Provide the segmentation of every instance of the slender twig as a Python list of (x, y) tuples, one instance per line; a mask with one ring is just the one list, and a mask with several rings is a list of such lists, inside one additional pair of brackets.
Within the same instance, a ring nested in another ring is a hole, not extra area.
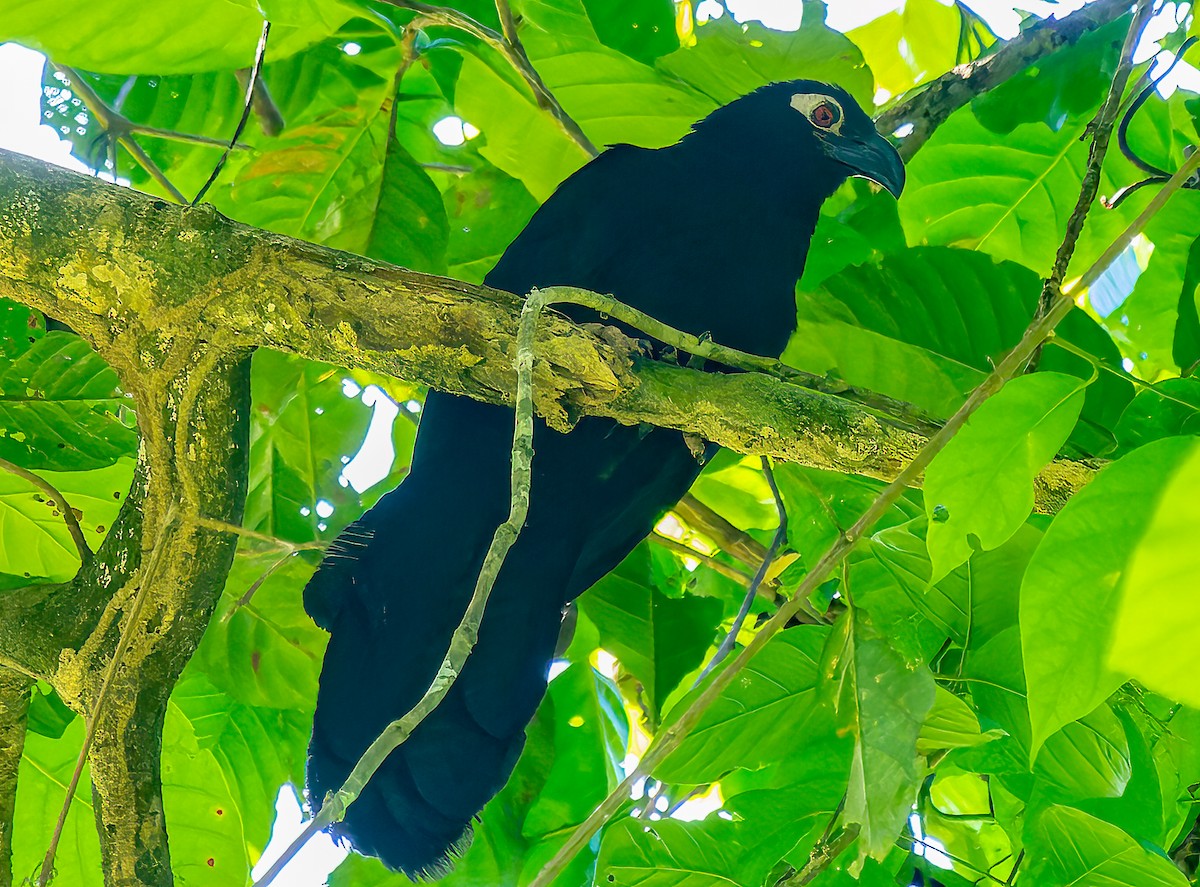
[[(513, 43), (502, 34), (455, 9), (433, 5), (415, 0), (382, 0), (389, 5), (419, 13), (419, 22), (409, 23), (415, 27), (442, 26), (456, 28), (472, 35), (501, 53), (528, 85), (539, 108), (551, 115), (566, 135), (591, 157), (597, 156), (599, 152), (577, 123), (564, 109), (546, 85), (529, 59), (518, 39)], [(513, 37), (517, 33), (513, 23)]]
[(254, 105), (255, 91), (265, 59), (265, 55), (270, 29), (270, 21), (264, 20), (259, 41), (256, 50), (255, 63), (250, 74), (241, 115), (228, 145), (218, 159), (208, 178), (199, 190), (190, 205), (196, 206), (200, 202), (210, 188), (214, 184), (234, 147), (238, 142), (247, 123)]
[[(189, 202), (170, 181), (162, 171), (129, 134), (125, 118), (113, 111), (77, 71), (63, 65), (54, 65), (55, 69), (69, 80), (70, 86), (109, 135), (130, 153), (136, 162), (179, 204), (185, 205)], [(116, 175), (116, 164), (114, 159), (113, 164), (114, 182)]]
[(486, 604), (496, 578), (508, 552), (518, 537), (528, 512), (532, 472), (534, 418), (532, 380), (533, 356), (537, 319), (546, 301), (535, 292), (528, 297), (520, 318), (515, 366), (517, 379), (511, 473), (510, 515), (496, 530), (479, 573), (470, 602), (452, 637), (448, 650), (431, 685), (418, 703), (402, 717), (390, 723), (362, 755), (341, 787), (325, 797), (319, 811), (299, 835), (253, 887), (267, 887), (313, 835), (344, 817), (346, 808), (355, 801), (369, 780), (386, 759), (441, 702), (460, 673), (475, 644)]
[(62, 513), (65, 523), (82, 562), (90, 561), (93, 553), (86, 540), (77, 516), (63, 495), (51, 484), (33, 472), (16, 465), (8, 460), (0, 458), (0, 469), (24, 480), (36, 487), (49, 497)]
[(762, 470), (773, 495), (778, 515), (778, 526), (768, 549), (747, 589), (745, 596), (729, 630), (714, 655), (701, 672), (693, 685), (699, 685), (729, 654), (734, 648), (739, 634), (762, 584), (768, 570), (786, 539), (788, 525), (786, 508), (772, 471), (769, 457), (761, 456)]
[[(684, 558), (692, 558), (742, 586), (748, 587), (753, 578), (751, 574), (695, 549), (685, 543), (671, 537), (655, 532), (647, 537), (650, 542), (665, 548)], [(764, 582), (757, 593), (772, 602), (776, 596), (773, 588), (776, 583)]]
[[(712, 704), (762, 648), (786, 626), (832, 569), (845, 559), (857, 543), (922, 474), (930, 462), (942, 450), (982, 404), (1012, 378), (1019, 374), (1037, 347), (1074, 306), (1073, 300), (1061, 292), (1048, 313), (1035, 318), (1020, 340), (958, 410), (887, 487), (883, 489), (852, 526), (840, 536), (810, 570), (791, 599), (782, 605), (727, 668), (715, 674), (710, 682), (671, 726), (664, 730), (627, 778), (580, 824), (534, 880), (530, 887), (548, 887), (575, 855), (624, 803), (634, 782), (650, 773), (677, 747)], [(1152, 8), (1149, 0), (1140, 0), (1122, 51), (1122, 58), (1100, 117), (1096, 137), (1104, 136), (1105, 147), (1129, 75), (1131, 54)], [(1095, 280), (1144, 226), (1151, 214), (1144, 213), (1104, 254), (1081, 280), (1080, 287)], [(1103, 150), (1093, 151), (1084, 180), (1084, 192), (1091, 188), (1090, 200), (1081, 195), (1074, 212), (1086, 216), (1094, 200)], [(1156, 211), (1191, 173), (1188, 162), (1146, 209)], [(1082, 223), (1072, 216), (1057, 265), (1065, 267)], [(1192, 159), (1200, 165), (1200, 152)]]
[(173, 505), (165, 519), (148, 561), (142, 573), (136, 593), (120, 632), (118, 643), (105, 671), (96, 699), (86, 720), (87, 728), (55, 827), (48, 848), (41, 864), (37, 883), (39, 887), (46, 887), (54, 877), (54, 860), (69, 811), (73, 801), (116, 673), (127, 652), (133, 637), (133, 628), (140, 616), (145, 602), (154, 584), (162, 558), (168, 547), (166, 541), (177, 516)]
[(249, 604), (255, 594), (266, 582), (272, 576), (288, 562), (296, 553), (295, 548), (289, 547), (285, 552), (254, 580), (247, 589), (221, 617), (221, 623), (226, 623), (240, 610)]

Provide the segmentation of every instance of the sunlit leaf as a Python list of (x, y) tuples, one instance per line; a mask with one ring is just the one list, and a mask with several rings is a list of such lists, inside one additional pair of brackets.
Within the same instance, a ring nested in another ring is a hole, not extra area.
[(982, 550), (992, 550), (1007, 540), (1024, 522), (1034, 506), (1033, 482), (1041, 468), (1052, 459), (1073, 429), (1083, 403), (1083, 388), (1077, 378), (1053, 373), (1039, 373), (1018, 377), (982, 405), (962, 429), (934, 459), (926, 472), (924, 488), (926, 512), (929, 522), (927, 539), (932, 563), (931, 582), (936, 582), (970, 557), (975, 541)]
[(1186, 438), (1170, 438), (1141, 448), (1106, 468), (1066, 506), (1050, 526), (1025, 575), (1021, 593), (1021, 634), (1028, 685), (1034, 751), (1055, 730), (1094, 709), (1128, 677), (1110, 668), (1108, 654), (1123, 579), (1136, 546), (1152, 522), (1164, 485), (1195, 453), (1197, 442)]

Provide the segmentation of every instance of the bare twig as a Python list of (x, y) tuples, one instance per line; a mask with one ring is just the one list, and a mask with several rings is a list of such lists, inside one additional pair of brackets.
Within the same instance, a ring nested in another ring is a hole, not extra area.
[(737, 638), (768, 570), (786, 539), (788, 525), (786, 508), (774, 477), (769, 458), (763, 455), (761, 459), (763, 472), (773, 495), (778, 515), (778, 524), (777, 529), (756, 573), (748, 586), (747, 592), (728, 632), (710, 661), (705, 666), (696, 680), (695, 686), (704, 681), (717, 665), (727, 657), (736, 644)]
[(254, 105), (255, 92), (265, 58), (265, 54), (270, 30), (270, 21), (264, 20), (259, 41), (256, 50), (255, 63), (250, 75), (242, 112), (228, 145), (218, 159), (208, 178), (191, 201), (191, 205), (196, 206), (215, 182), (234, 147), (240, 138)]
[(910, 158), (949, 116), (978, 95), (1004, 82), (1036, 60), (1077, 41), (1085, 34), (1112, 22), (1129, 10), (1130, 0), (1097, 0), (1068, 16), (1058, 19), (1046, 19), (1029, 28), (985, 58), (959, 66), (930, 83), (914, 96), (891, 107), (876, 118), (877, 127), (882, 133), (891, 134), (910, 123), (914, 129), (900, 143), (900, 152), (905, 159)]
[(79, 783), (114, 677), (128, 649), (134, 633), (133, 628), (140, 616), (145, 602), (156, 579), (164, 551), (168, 548), (166, 542), (176, 517), (173, 505), (164, 522), (150, 557), (144, 567), (138, 588), (121, 629), (118, 643), (105, 671), (100, 688), (86, 720), (87, 726), (85, 737), (77, 758), (48, 848), (41, 864), (37, 883), (39, 887), (46, 887), (54, 877), (54, 860), (63, 829)]
[[(948, 444), (979, 406), (1022, 370), (1035, 349), (1074, 306), (1070, 297), (1060, 293), (1049, 313), (1035, 318), (1020, 340), (959, 409), (888, 486), (884, 488), (853, 525), (816, 561), (796, 592), (761, 629), (726, 669), (718, 673), (671, 726), (661, 733), (633, 771), (572, 834), (532, 883), (530, 887), (548, 887), (574, 856), (625, 802), (635, 781), (646, 776), (676, 748), (708, 708), (762, 648), (785, 627), (831, 570), (845, 559), (857, 543), (920, 476), (935, 456)], [(1119, 67), (1099, 119), (1097, 134), (1110, 133), (1130, 69), (1128, 61), (1151, 10), (1150, 0), (1141, 0), (1127, 36)], [(1083, 279), (1093, 281), (1124, 248), (1150, 217), (1146, 213), (1110, 247)], [(1155, 212), (1190, 174), (1190, 161), (1156, 197)], [(1065, 265), (1083, 221), (1071, 218), (1060, 260)], [(1107, 137), (1089, 159), (1089, 174), (1085, 175), (1085, 192), (1103, 158)], [(1076, 215), (1086, 215), (1094, 199), (1094, 192), (1090, 198), (1077, 201)], [(1193, 159), (1200, 165), (1200, 152)]]
[[(383, 0), (390, 5), (418, 13), (418, 19), (409, 25), (421, 28), (432, 26), (443, 26), (456, 28), (474, 36), (501, 53), (528, 85), (538, 106), (552, 116), (566, 135), (591, 157), (595, 157), (599, 152), (574, 119), (566, 112), (535, 69), (516, 35), (516, 26), (509, 10), (507, 15), (512, 28), (512, 41), (506, 36), (455, 9), (433, 5), (415, 0)], [(502, 4), (507, 11), (507, 2), (500, 0), (498, 7)], [(500, 11), (501, 21), (505, 20), (505, 12)]]
[(86, 563), (94, 554), (88, 545), (76, 514), (63, 495), (51, 484), (33, 472), (0, 458), (0, 469), (23, 479), (43, 492), (53, 502), (63, 515), (64, 521), (81, 560)]
[(363, 754), (341, 787), (323, 800), (320, 810), (301, 833), (253, 887), (268, 887), (312, 835), (344, 817), (346, 808), (355, 801), (369, 780), (384, 761), (443, 700), (474, 647), (488, 598), (503, 562), (519, 534), (528, 513), (532, 471), (534, 416), (533, 401), (533, 355), (537, 320), (546, 302), (535, 292), (529, 296), (521, 315), (515, 364), (518, 382), (512, 450), (510, 511), (507, 520), (497, 528), (485, 557), (469, 604), (451, 639), (448, 651), (430, 687), (414, 707), (402, 717), (390, 723)]

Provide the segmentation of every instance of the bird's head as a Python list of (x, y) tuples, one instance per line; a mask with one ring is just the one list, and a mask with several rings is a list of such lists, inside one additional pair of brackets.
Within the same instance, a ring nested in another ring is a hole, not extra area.
[[(845, 178), (860, 177), (876, 183), (898, 198), (905, 184), (905, 169), (897, 150), (877, 132), (872, 120), (843, 88), (809, 79), (771, 83), (719, 109), (697, 124), (693, 138), (698, 141), (717, 140), (736, 146), (738, 155), (758, 161), (760, 175), (777, 174), (781, 180), (792, 177), (788, 173), (797, 173), (810, 188), (814, 184), (830, 194)], [(818, 184), (813, 181), (814, 175), (824, 180)]]

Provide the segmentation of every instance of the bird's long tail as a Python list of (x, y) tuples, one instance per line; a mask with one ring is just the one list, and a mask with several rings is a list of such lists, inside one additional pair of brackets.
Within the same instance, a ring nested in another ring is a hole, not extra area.
[[(471, 819), (505, 783), (523, 747), (525, 729), (546, 689), (546, 667), (552, 656), (559, 628), (565, 569), (545, 557), (546, 544), (514, 547), (492, 592), (474, 651), (444, 700), (385, 761), (333, 832), (364, 854), (377, 856), (388, 866), (415, 877), (436, 877), (469, 840)], [(391, 721), (404, 715), (423, 696), (441, 665), (453, 631), (465, 610), (490, 530), (484, 515), (478, 540), (462, 539), (471, 529), (421, 526), (420, 490), (401, 488), (386, 504), (393, 508), (406, 499), (405, 537), (382, 538), (396, 522), (392, 518), (376, 521), (370, 512), (353, 532), (376, 534), (363, 551), (327, 560), (305, 591), (306, 609), (331, 635), (322, 671), (308, 765), (309, 793), (314, 806), (340, 786), (366, 748)], [(426, 535), (455, 531), (462, 550), (476, 554), (457, 564), (430, 562), (430, 552), (438, 550)]]

